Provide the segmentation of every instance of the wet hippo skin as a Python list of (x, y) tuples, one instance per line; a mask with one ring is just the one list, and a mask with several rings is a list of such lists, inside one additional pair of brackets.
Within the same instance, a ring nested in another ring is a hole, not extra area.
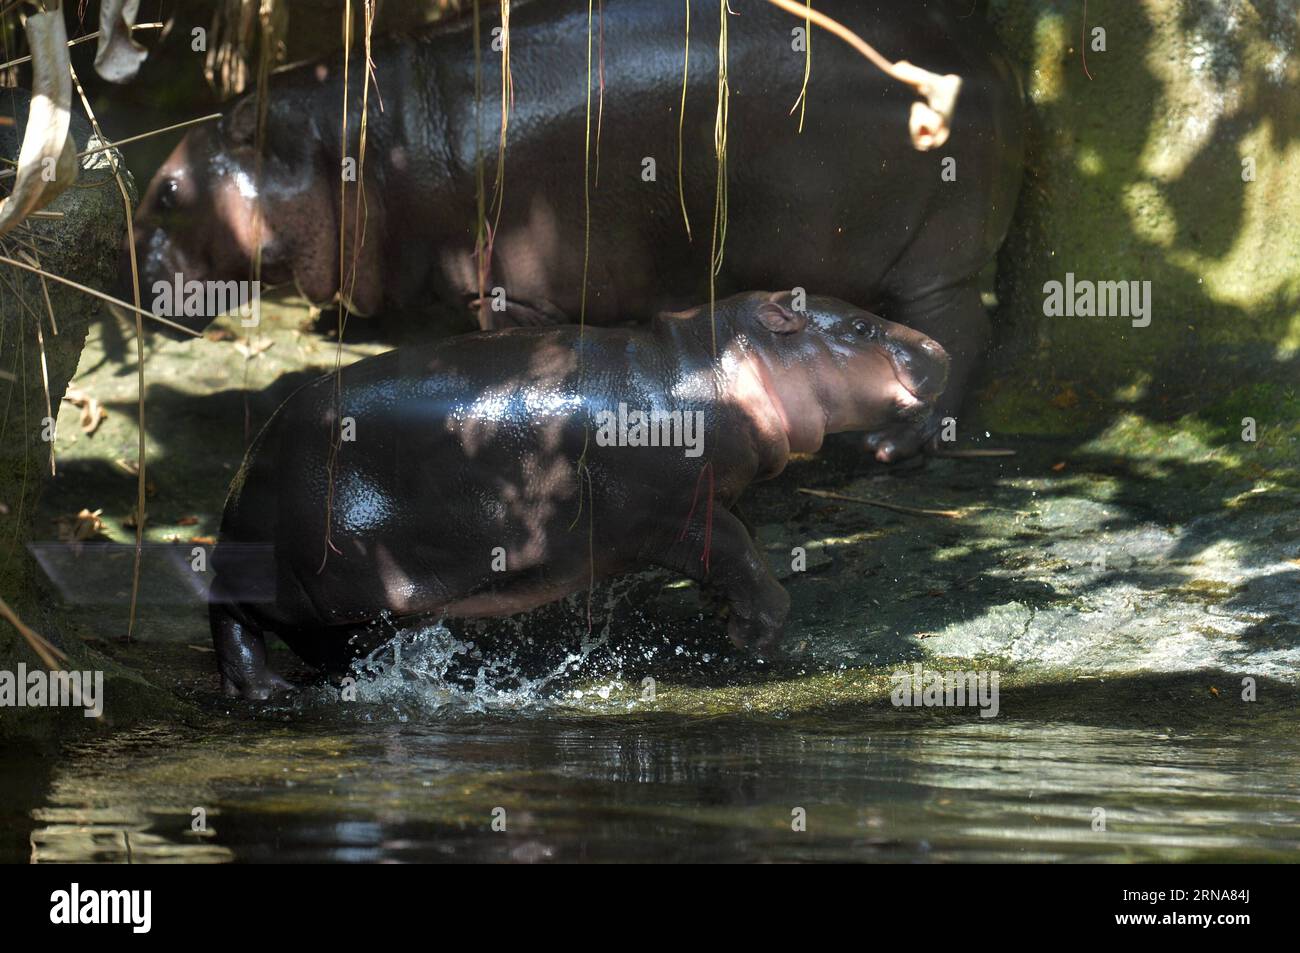
[[(316, 303), (332, 301), (340, 289), (339, 226), (343, 217), (349, 270), (344, 295), (360, 314), (441, 304), (474, 309), (486, 325), (576, 322), (582, 315), (586, 213), (584, 159), (587, 114), (588, 4), (582, 0), (516, 4), (511, 27), (515, 100), (509, 123), (502, 206), (488, 271), (480, 282), (474, 255), (477, 217), (476, 140), (481, 140), (489, 202), (496, 173), (500, 55), (490, 48), (495, 12), (482, 23), (484, 93), (481, 136), (476, 130), (473, 32), (464, 19), (416, 36), (377, 42), (364, 172), (366, 213), (363, 242), (355, 242), (355, 186), (340, 207), (339, 171), (345, 156), (356, 157), (362, 84), (361, 55), (351, 60), (349, 148), (341, 148), (342, 60), (306, 65), (273, 76), (261, 173), (255, 170), (256, 111), (248, 98), (230, 108), (221, 123), (192, 130), (147, 188), (135, 229), (146, 301), (155, 281), (248, 277), (252, 253), (260, 244), (263, 280), (294, 284)], [(804, 55), (792, 49), (792, 32), (801, 22), (757, 0), (743, 0), (729, 19), (728, 213), (724, 256), (715, 283), (718, 297), (754, 287), (799, 287), (844, 299), (927, 333), (952, 354), (952, 374), (937, 415), (955, 414), (990, 335), (976, 276), (995, 254), (1012, 214), (1022, 166), (1021, 92), (989, 29), (967, 0), (822, 1), (817, 9), (845, 22), (885, 53), (964, 80), (948, 143), (932, 153), (914, 150), (907, 130), (914, 91), (886, 77), (836, 38), (815, 31), (805, 124), (790, 112), (803, 84)], [(693, 230), (688, 239), (678, 196), (678, 137), (685, 29), (685, 5), (657, 0), (609, 0), (593, 40), (590, 244), (585, 319), (595, 325), (708, 301), (717, 164), (714, 149), (719, 26), (716, 5), (693, 4), (681, 181)], [(883, 461), (915, 451), (922, 432), (910, 427), (872, 434), (868, 442)], [(496, 287), (507, 306), (498, 311), (471, 304)], [(598, 76), (603, 47), (605, 100), (600, 111)], [(955, 181), (943, 181), (944, 159), (955, 160)], [(645, 181), (646, 159), (654, 160), (655, 181)]]
[[(287, 684), (267, 668), (263, 632), (272, 630), (308, 662), (337, 671), (350, 661), (352, 636), (377, 619), (509, 616), (589, 588), (603, 578), (655, 564), (712, 584), (730, 606), (729, 633), (735, 644), (763, 650), (779, 640), (790, 602), (732, 507), (748, 484), (780, 473), (792, 452), (814, 452), (827, 433), (871, 430), (926, 419), (944, 386), (949, 359), (937, 342), (835, 299), (812, 297), (801, 311), (790, 293), (755, 292), (720, 301), (712, 320), (707, 308), (660, 316), (647, 328), (529, 328), (467, 334), (366, 359), (300, 389), (277, 411), (252, 445), (232, 484), (213, 561), (209, 614), (222, 681), (228, 693), (263, 699)], [(692, 427), (663, 432), (654, 446), (614, 422), (637, 412), (679, 413)]]

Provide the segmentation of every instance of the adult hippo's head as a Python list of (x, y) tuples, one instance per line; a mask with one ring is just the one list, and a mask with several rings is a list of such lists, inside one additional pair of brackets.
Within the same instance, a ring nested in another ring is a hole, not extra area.
[[(294, 107), (292, 98), (271, 98), (259, 147), (257, 101), (251, 94), (238, 101), (218, 122), (190, 130), (150, 181), (133, 221), (142, 307), (198, 331), (215, 318), (210, 294), (199, 308), (198, 299), (173, 294), (174, 288), (251, 280), (259, 258), (262, 286), (293, 284), (312, 303), (325, 304), (335, 299), (339, 288), (339, 254), (340, 160), (329, 158), (325, 135), (309, 111)], [(372, 252), (348, 277), (348, 300), (354, 311), (370, 314), (380, 303)], [(120, 264), (120, 295), (130, 300), (130, 249), (124, 244)], [(348, 242), (345, 252), (350, 258), (355, 185), (349, 185), (345, 202)], [(362, 243), (363, 253), (378, 242)]]

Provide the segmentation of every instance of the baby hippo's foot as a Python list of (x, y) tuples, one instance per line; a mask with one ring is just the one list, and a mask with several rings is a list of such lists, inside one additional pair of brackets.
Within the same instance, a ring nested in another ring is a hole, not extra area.
[(277, 673), (269, 669), (265, 669), (259, 673), (247, 675), (239, 683), (223, 674), (221, 678), (222, 689), (224, 694), (231, 697), (239, 697), (251, 701), (264, 701), (281, 692), (293, 691), (295, 686)]
[(224, 591), (219, 578), (213, 585), (214, 598), (209, 607), (210, 623), (214, 641), (214, 648), (223, 692), (229, 696), (259, 701), (268, 699), (277, 692), (291, 690), (293, 686), (268, 666), (264, 635), (259, 626), (241, 613), (235, 614), (228, 602), (221, 601)]
[[(733, 645), (761, 653), (774, 647), (780, 639), (790, 605), (790, 597), (771, 572), (764, 554), (758, 549), (740, 517), (725, 508), (712, 513), (711, 533), (706, 533), (704, 521), (692, 521), (687, 532), (656, 558), (658, 563), (690, 576), (700, 584), (705, 603), (712, 594), (721, 594), (729, 609), (727, 630)], [(710, 547), (711, 563), (703, 561), (699, 555), (705, 546)]]
[(728, 627), (728, 636), (737, 648), (750, 650), (763, 657), (774, 654), (781, 640), (790, 605), (790, 597), (784, 588), (772, 580), (773, 586), (764, 588), (763, 593), (747, 605), (732, 603)]

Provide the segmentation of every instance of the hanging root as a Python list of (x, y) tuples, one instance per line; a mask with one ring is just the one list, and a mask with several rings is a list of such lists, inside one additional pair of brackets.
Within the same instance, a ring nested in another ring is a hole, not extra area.
[(244, 92), (249, 80), (248, 58), (259, 26), (263, 43), (268, 39), (267, 22), (273, 19), (276, 24), (275, 32), (282, 36), (286, 33), (289, 10), (288, 4), (279, 0), (217, 0), (209, 33), (208, 51), (205, 58), (204, 74), (209, 84), (223, 99)]
[[(339, 169), (340, 183), (338, 254), (338, 305), (337, 336), (332, 386), (333, 429), (330, 435), (327, 463), (327, 489), (325, 507), (323, 556), (317, 574), (323, 573), (331, 552), (339, 552), (332, 542), (331, 533), (337, 459), (341, 446), (342, 433), (340, 427), (342, 415), (341, 404), (343, 345), (349, 309), (347, 257), (346, 253), (347, 219), (347, 181)], [(349, 94), (351, 50), (353, 38), (353, 23), (352, 0), (344, 0), (342, 31), (343, 39), (343, 88), (340, 136), (340, 155), (347, 157), (349, 144)], [(364, 191), (364, 183), (361, 177), (361, 161), (359, 157), (358, 163), (357, 188)], [(369, 86), (368, 61), (364, 88)], [(367, 35), (369, 32), (369, 16), (367, 16)], [(351, 274), (355, 275), (355, 261)], [(367, 61), (369, 56), (367, 36)]]
[(1087, 41), (1087, 0), (1083, 0), (1083, 24), (1081, 28), (1081, 37), (1080, 46), (1083, 70), (1085, 74), (1090, 81), (1093, 79), (1087, 65), (1086, 59)]
[(717, 171), (715, 183), (715, 199), (709, 279), (709, 297), (712, 349), (716, 357), (717, 343), (715, 313), (716, 299), (716, 277), (720, 273), (724, 259), (728, 214), (727, 141), (729, 110), (728, 43), (728, 0), (719, 0), (720, 17), (716, 114), (715, 119), (715, 152), (717, 160)]
[[(364, 62), (362, 104), (359, 131), (356, 180), (356, 196), (353, 211), (353, 230), (350, 268), (347, 285), (340, 288), (350, 303), (354, 298), (357, 261), (364, 243), (368, 209), (366, 205), (365, 176), (365, 163), (367, 154), (369, 93), (374, 75), (374, 66), (372, 56), (372, 38), (375, 14), (375, 0), (364, 0)], [(340, 333), (340, 347), (343, 341)]]
[(592, 68), (593, 24), (594, 0), (588, 0), (587, 48), (586, 53), (586, 102), (584, 156), (584, 252), (582, 281), (580, 299), (580, 337), (585, 333), (585, 322), (589, 275), (591, 227), (591, 151), (592, 99), (591, 94), (593, 73)]
[(480, 328), (486, 326), (489, 303), (486, 286), (488, 275), (490, 247), (490, 227), (487, 221), (487, 206), (485, 176), (482, 142), (483, 135), (482, 120), (482, 69), (480, 11), (480, 0), (473, 1), (474, 82), (476, 219), (475, 258)]
[(913, 103), (909, 124), (909, 129), (914, 147), (919, 151), (927, 151), (941, 147), (949, 137), (953, 113), (963, 80), (955, 74), (938, 75), (903, 60), (890, 62), (864, 40), (839, 22), (811, 8), (810, 4), (801, 5), (795, 0), (767, 0), (780, 9), (813, 23), (842, 39), (889, 76), (914, 88), (925, 101)]
[[(504, 191), (505, 159), (510, 115), (514, 104), (514, 88), (511, 61), (510, 21), (511, 13), (511, 0), (500, 0), (501, 30), (501, 119), (497, 163), (492, 202), (494, 222), (491, 230), (494, 235), (499, 226)], [(480, 295), (484, 292), (480, 286)]]
[(689, 71), (690, 39), (690, 18), (691, 0), (685, 0), (686, 24), (681, 102), (679, 109), (678, 148), (677, 176), (680, 205), (689, 242), (692, 238), (690, 221), (685, 202), (683, 176), (684, 122)]
[[(800, 110), (798, 133), (802, 133), (806, 114), (807, 102), (807, 93), (811, 70), (811, 19), (805, 15), (805, 34), (804, 38), (805, 50), (805, 66), (800, 94), (795, 103), (791, 108), (790, 115), (796, 108)], [(806, 0), (806, 9), (811, 12), (811, 0)]]
[(602, 137), (605, 84), (605, 64), (603, 0), (597, 0), (598, 34), (598, 97), (597, 120), (595, 142), (595, 168), (593, 180), (593, 188), (598, 188), (600, 167), (600, 146)]

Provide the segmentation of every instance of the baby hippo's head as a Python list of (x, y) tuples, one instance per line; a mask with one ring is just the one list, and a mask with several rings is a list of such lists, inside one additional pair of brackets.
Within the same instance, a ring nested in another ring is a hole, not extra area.
[(850, 431), (872, 432), (913, 426), (928, 433), (938, 427), (931, 414), (947, 380), (949, 358), (943, 347), (925, 335), (834, 298), (779, 292), (742, 294), (719, 304), (718, 317), (725, 316), (735, 344), (741, 344), (757, 363), (763, 384), (785, 426), (793, 452), (815, 452), (827, 433)]

